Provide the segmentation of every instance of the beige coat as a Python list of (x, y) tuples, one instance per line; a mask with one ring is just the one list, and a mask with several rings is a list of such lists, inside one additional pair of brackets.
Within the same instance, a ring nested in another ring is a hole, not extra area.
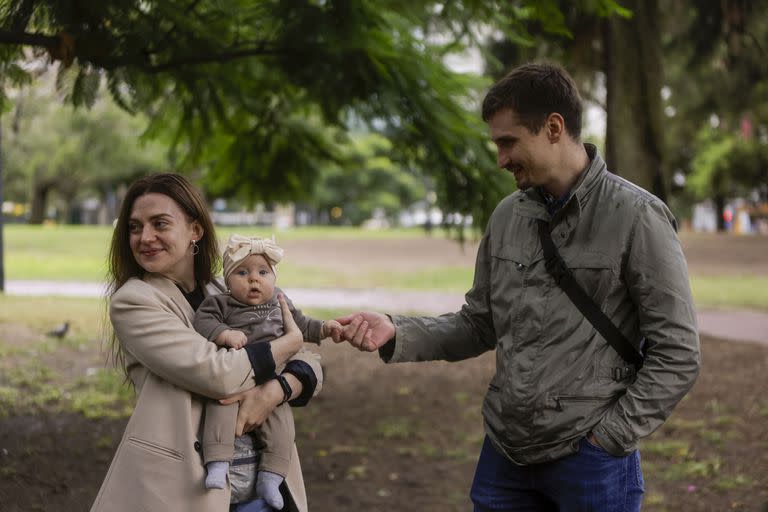
[[(117, 336), (125, 352), (127, 369), (138, 396), (135, 408), (91, 511), (126, 512), (224, 512), (228, 510), (230, 491), (204, 488), (205, 473), (200, 452), (201, 420), (205, 397), (216, 399), (254, 387), (254, 375), (245, 350), (221, 350), (192, 329), (193, 310), (173, 282), (159, 275), (147, 275), (143, 280), (131, 279), (113, 295), (110, 306), (110, 317)], [(299, 511), (306, 512), (308, 508), (298, 455), (294, 445), (286, 483)], [(321, 389), (322, 371), (315, 355), (307, 350), (294, 356), (311, 365), (318, 378), (317, 392)]]

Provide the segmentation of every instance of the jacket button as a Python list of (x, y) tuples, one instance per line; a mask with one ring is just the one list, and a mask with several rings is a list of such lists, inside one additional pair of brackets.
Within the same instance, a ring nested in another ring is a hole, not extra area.
[(525, 268), (525, 265), (521, 263), (516, 263), (516, 267), (518, 271), (522, 272)]
[(194, 450), (198, 452), (200, 452), (202, 451), (202, 447), (200, 442), (199, 441), (195, 441), (194, 446)]

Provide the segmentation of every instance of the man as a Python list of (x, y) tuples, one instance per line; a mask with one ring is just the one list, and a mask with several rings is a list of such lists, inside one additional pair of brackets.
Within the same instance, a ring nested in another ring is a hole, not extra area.
[[(657, 197), (610, 173), (593, 145), (580, 143), (582, 104), (573, 80), (562, 68), (547, 64), (529, 64), (517, 68), (491, 88), (483, 102), (483, 115), (498, 152), (498, 166), (513, 173), (520, 189), (497, 205), (479, 246), (473, 285), (460, 312), (436, 317), (404, 317), (362, 312), (338, 319), (345, 327), (343, 337), (362, 350), (377, 350), (386, 362), (466, 359), (495, 348), (497, 365), (482, 407), (486, 434), (470, 494), (476, 510), (639, 511), (644, 490), (636, 442), (659, 427), (694, 383), (700, 364), (699, 341), (685, 262), (670, 211)], [(644, 358), (639, 370), (628, 364), (593, 326), (547, 270), (539, 230), (542, 222), (575, 280)]]

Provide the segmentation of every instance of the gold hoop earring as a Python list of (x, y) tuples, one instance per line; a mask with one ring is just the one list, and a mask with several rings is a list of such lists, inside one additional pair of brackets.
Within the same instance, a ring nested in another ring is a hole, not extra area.
[(191, 240), (192, 248), (191, 252), (193, 256), (197, 255), (200, 251), (200, 249), (198, 245), (196, 240)]

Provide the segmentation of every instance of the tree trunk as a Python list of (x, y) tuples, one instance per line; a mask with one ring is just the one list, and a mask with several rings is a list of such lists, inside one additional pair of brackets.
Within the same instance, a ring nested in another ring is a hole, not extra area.
[(603, 40), (605, 53), (605, 69), (607, 92), (606, 160), (610, 170), (665, 200), (667, 196), (668, 183), (663, 170), (663, 129), (661, 91), (663, 80), (659, 11), (657, 0), (626, 0), (621, 4), (633, 12), (633, 18), (627, 19), (614, 16), (606, 20)]
[(715, 207), (716, 223), (716, 227), (718, 232), (722, 232), (726, 231), (725, 220), (724, 216), (726, 201), (726, 199), (724, 195), (716, 193), (713, 199)]
[(51, 187), (51, 185), (47, 183), (36, 183), (33, 188), (33, 193), (30, 216), (29, 220), (29, 224), (41, 224), (45, 219), (48, 195)]

